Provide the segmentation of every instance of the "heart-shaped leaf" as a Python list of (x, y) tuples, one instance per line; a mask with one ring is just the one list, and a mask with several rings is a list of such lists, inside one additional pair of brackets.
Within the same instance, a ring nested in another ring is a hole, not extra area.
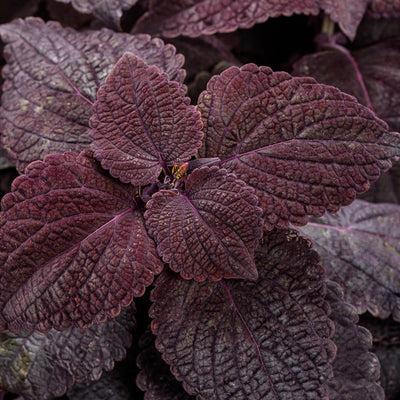
[(12, 191), (2, 199), (2, 213), (0, 217), (0, 326), (15, 331), (21, 328), (28, 331), (34, 328), (47, 332), (51, 327), (61, 330), (74, 326), (81, 328), (86, 328), (118, 314), (121, 306), (129, 306), (134, 296), (141, 296), (156, 274), (164, 267), (157, 255), (154, 242), (147, 234), (142, 213), (135, 205), (136, 189), (130, 185), (124, 185), (108, 176), (88, 154), (67, 153), (63, 155), (49, 155), (42, 161), (33, 162), (26, 170), (27, 175), (19, 177), (13, 183)]
[(156, 346), (178, 380), (182, 382), (186, 391), (201, 398), (220, 400), (233, 399), (293, 400), (306, 398), (327, 399), (326, 381), (331, 375), (331, 366), (335, 353), (335, 348), (330, 339), (333, 332), (333, 324), (328, 318), (329, 307), (325, 300), (324, 271), (318, 263), (318, 255), (310, 249), (310, 243), (299, 237), (294, 231), (274, 232), (266, 234), (261, 246), (254, 252), (260, 277), (256, 282), (233, 280), (201, 283), (184, 280), (167, 270), (157, 279), (151, 297), (154, 303), (150, 311), (153, 333), (157, 336)]
[(135, 185), (144, 185), (152, 183), (157, 180), (163, 168), (187, 161), (196, 153), (201, 144), (202, 134), (201, 130), (202, 126), (199, 113), (194, 106), (189, 105), (190, 99), (185, 96), (185, 86), (175, 81), (170, 81), (167, 75), (154, 66), (149, 66), (133, 54), (126, 53), (118, 62), (107, 77), (106, 82), (99, 90), (94, 108), (94, 114), (90, 120), (92, 129), (89, 135), (93, 142), (91, 146), (103, 167), (110, 170), (110, 174), (124, 182), (130, 182)]
[(2, 71), (6, 80), (3, 87), (2, 106), (0, 110), (0, 127), (2, 146), (8, 150), (10, 158), (21, 172), (27, 164), (51, 153), (61, 153), (69, 150), (80, 151), (89, 146), (88, 125), (97, 91), (114, 65), (126, 50), (139, 56), (147, 63), (156, 65), (169, 74), (170, 78), (182, 81), (185, 75), (181, 67), (183, 63), (183, 56), (175, 54), (175, 48), (147, 35), (133, 35), (118, 33), (108, 30), (78, 32), (70, 28), (64, 28), (56, 21), (45, 23), (37, 18), (28, 18), (0, 26), (1, 39), (6, 43), (5, 56), (7, 64)]
[(284, 72), (273, 72), (268, 68), (249, 64), (240, 68), (232, 67), (210, 80), (206, 90), (199, 98), (199, 107), (203, 119), (205, 136), (203, 146), (199, 152), (201, 156), (210, 157), (216, 156), (221, 158), (221, 166), (234, 173), (255, 189), (264, 212), (265, 226), (268, 230), (275, 226), (287, 227), (289, 222), (301, 225), (307, 223), (307, 215), (321, 216), (325, 210), (336, 212), (340, 206), (352, 203), (357, 192), (364, 192), (369, 188), (370, 182), (378, 178), (381, 170), (387, 170), (391, 165), (390, 159), (400, 156), (400, 134), (389, 131), (385, 122), (379, 119), (367, 108), (358, 103), (353, 97), (345, 94), (333, 87), (320, 85), (311, 78), (295, 78)]
[(184, 193), (172, 190), (162, 190), (156, 193), (147, 204), (148, 209), (145, 214), (146, 222), (149, 232), (155, 239), (158, 252), (174, 271), (179, 272), (183, 278), (199, 281), (210, 279), (215, 281), (225, 278), (257, 279), (257, 271), (253, 258), (254, 250), (262, 233), (261, 209), (257, 205), (257, 200), (253, 190), (235, 176), (215, 166), (196, 169), (186, 180)]

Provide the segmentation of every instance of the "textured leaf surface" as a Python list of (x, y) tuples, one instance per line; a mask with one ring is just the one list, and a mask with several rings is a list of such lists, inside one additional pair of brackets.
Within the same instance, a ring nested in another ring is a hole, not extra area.
[(149, 66), (132, 54), (126, 53), (117, 63), (98, 92), (98, 99), (94, 106), (94, 114), (90, 121), (92, 129), (89, 135), (93, 140), (91, 147), (95, 152), (95, 156), (110, 173), (124, 182), (130, 182), (135, 185), (146, 185), (157, 180), (163, 168), (187, 161), (195, 154), (201, 145), (202, 133), (202, 125), (199, 113), (194, 106), (189, 105), (190, 99), (185, 96), (185, 86), (177, 82), (171, 81), (155, 67)]
[(252, 399), (256, 400), (285, 399), (327, 399), (327, 389), (324, 383), (331, 375), (330, 365), (335, 351), (330, 338), (333, 333), (333, 325), (327, 317), (329, 307), (324, 299), (325, 290), (323, 269), (318, 264), (318, 255), (310, 249), (310, 244), (291, 231), (268, 233), (262, 246), (257, 249), (255, 256), (259, 273), (257, 282), (237, 280), (198, 283), (194, 281), (186, 281), (166, 270), (157, 280), (151, 298), (154, 303), (150, 312), (153, 333), (157, 335), (156, 346), (178, 380), (182, 381), (186, 391), (207, 399)]
[(369, 8), (369, 15), (375, 18), (394, 18), (400, 16), (400, 0), (371, 0)]
[(61, 330), (74, 326), (84, 328), (118, 314), (121, 306), (128, 306), (134, 296), (141, 296), (152, 281), (155, 274), (161, 272), (162, 264), (156, 253), (154, 242), (147, 235), (142, 212), (135, 208), (135, 189), (129, 185), (124, 185), (106, 175), (90, 156), (67, 153), (63, 155), (49, 155), (45, 160), (30, 164), (26, 171), (27, 175), (18, 178), (13, 182), (12, 192), (2, 199), (2, 213), (0, 217), (0, 263), (3, 267), (0, 271), (0, 325), (13, 331), (22, 328), (27, 331), (33, 328), (46, 331), (52, 327)]
[(286, 227), (288, 223), (305, 224), (309, 215), (321, 216), (326, 208), (331, 213), (353, 201), (357, 192), (367, 191), (370, 182), (377, 179), (381, 170), (387, 170), (391, 165), (390, 159), (399, 155), (400, 135), (389, 131), (385, 122), (378, 119), (370, 110), (356, 102), (354, 98), (333, 87), (318, 84), (311, 78), (295, 78), (284, 72), (273, 72), (268, 68), (249, 64), (241, 68), (232, 67), (210, 81), (205, 92), (199, 97), (199, 108), (202, 114), (205, 136), (203, 145), (199, 152), (201, 156), (208, 157), (218, 156), (223, 161), (219, 164), (255, 188), (264, 212), (265, 226), (269, 229), (274, 226)]
[(210, 279), (215, 281), (225, 278), (257, 279), (257, 271), (253, 258), (254, 251), (262, 234), (261, 210), (257, 206), (257, 198), (251, 188), (231, 174), (215, 166), (196, 169), (186, 180), (184, 194), (171, 190), (162, 190), (156, 193), (148, 203), (145, 216), (149, 234), (153, 236), (157, 244), (157, 251), (175, 272), (179, 272), (183, 278), (199, 281)]
[(219, 32), (230, 32), (242, 28), (251, 28), (254, 24), (263, 22), (272, 17), (287, 16), (298, 14), (316, 15), (322, 10), (329, 14), (334, 21), (338, 22), (345, 34), (354, 39), (357, 27), (363, 16), (369, 0), (359, 0), (355, 1), (343, 0), (305, 0), (301, 1), (259, 0), (227, 0), (222, 2), (217, 0), (179, 0), (172, 2), (165, 0), (150, 0), (149, 7), (149, 12), (142, 17), (134, 28), (136, 32), (145, 32), (161, 34), (166, 37), (173, 37), (181, 35), (195, 37), (205, 34), (209, 35)]
[(196, 397), (187, 394), (180, 383), (175, 378), (172, 374), (168, 366), (162, 359), (160, 354), (155, 347), (154, 342), (154, 337), (150, 332), (146, 332), (140, 339), (139, 344), (141, 351), (137, 358), (137, 365), (141, 370), (137, 376), (136, 381), (139, 388), (145, 392), (144, 397), (145, 400), (194, 400)]
[[(354, 66), (346, 54), (336, 50), (326, 51), (305, 56), (294, 65), (293, 75), (312, 76), (319, 82), (337, 87), (347, 93), (354, 95), (364, 105), (368, 105), (366, 96), (368, 96), (377, 115), (386, 121), (392, 129), (400, 131), (400, 36), (352, 52), (351, 54), (358, 70), (355, 70)], [(359, 72), (367, 90), (366, 94), (362, 89), (358, 75)], [(339, 69), (342, 73), (338, 74)]]
[(93, 326), (89, 329), (81, 329), (75, 328), (62, 332), (52, 330), (45, 334), (37, 332), (13, 334), (8, 331), (0, 332), (0, 386), (11, 392), (23, 395), (24, 399), (43, 400), (62, 395), (76, 382), (81, 383), (91, 380), (98, 380), (102, 374), (103, 370), (109, 371), (113, 368), (114, 362), (125, 357), (127, 347), (131, 345), (132, 337), (131, 333), (135, 323), (131, 307), (123, 310), (119, 316), (104, 323)]
[(333, 364), (334, 377), (328, 381), (329, 395), (329, 400), (385, 400), (384, 392), (381, 386), (377, 383), (380, 373), (380, 367), (378, 359), (374, 354), (369, 352), (372, 346), (372, 334), (365, 328), (357, 325), (358, 317), (355, 309), (351, 306), (343, 301), (343, 291), (340, 286), (333, 282), (329, 282), (327, 296), (326, 298), (330, 305), (332, 310), (330, 317), (335, 324), (335, 334), (333, 340), (337, 348), (337, 355)]
[(88, 14), (92, 14), (111, 28), (119, 26), (119, 22), (123, 11), (128, 9), (137, 3), (137, 0), (55, 0), (62, 3), (70, 3), (78, 11), (82, 13)]
[(321, 262), (327, 269), (328, 278), (337, 282), (344, 288), (346, 301), (355, 306), (359, 314), (368, 310), (374, 315), (386, 319), (391, 313), (396, 321), (400, 321), (400, 206), (387, 204), (372, 204), (359, 200), (350, 206), (343, 209), (334, 215), (328, 215), (312, 222), (301, 228), (301, 232), (311, 238), (317, 251), (321, 257)]
[(21, 172), (27, 164), (51, 153), (61, 153), (68, 150), (79, 151), (89, 146), (88, 130), (88, 122), (92, 112), (92, 104), (96, 99), (96, 92), (113, 66), (126, 50), (143, 58), (145, 62), (156, 65), (168, 73), (171, 79), (183, 80), (184, 72), (181, 68), (184, 57), (175, 54), (175, 48), (171, 45), (164, 45), (160, 39), (152, 39), (147, 35), (129, 35), (108, 30), (77, 32), (70, 28), (62, 28), (60, 24), (55, 22), (45, 23), (37, 18), (29, 18), (25, 20), (18, 20), (0, 27), (1, 39), (8, 44), (5, 49), (5, 57), (8, 64), (2, 71), (6, 79), (3, 87), (2, 106), (0, 110), (0, 128), (2, 144), (9, 152), (9, 156)]

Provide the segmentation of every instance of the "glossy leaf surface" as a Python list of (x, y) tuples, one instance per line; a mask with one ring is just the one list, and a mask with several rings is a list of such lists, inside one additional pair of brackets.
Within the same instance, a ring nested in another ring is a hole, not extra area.
[(355, 306), (359, 314), (369, 310), (373, 315), (385, 318), (392, 314), (395, 320), (400, 321), (400, 206), (387, 204), (372, 204), (358, 200), (348, 207), (344, 208), (334, 215), (327, 215), (322, 218), (311, 222), (299, 230), (312, 239), (315, 248), (321, 256), (321, 263), (326, 267), (328, 277), (339, 284), (344, 288), (346, 301)]
[(257, 205), (257, 198), (251, 188), (231, 174), (215, 166), (196, 169), (186, 180), (184, 194), (171, 190), (162, 190), (156, 193), (148, 203), (145, 216), (149, 234), (153, 236), (157, 244), (157, 251), (175, 272), (179, 272), (184, 279), (194, 279), (199, 282), (208, 279), (216, 281), (225, 278), (257, 279), (257, 271), (253, 258), (254, 251), (262, 234), (261, 210)]
[(336, 88), (319, 84), (311, 78), (295, 78), (284, 72), (273, 72), (268, 68), (249, 64), (240, 68), (232, 67), (210, 80), (206, 90), (199, 98), (199, 107), (203, 119), (205, 136), (203, 145), (199, 152), (201, 156), (208, 157), (219, 156), (222, 161), (219, 165), (234, 173), (255, 189), (264, 212), (265, 226), (268, 230), (275, 226), (287, 227), (289, 222), (301, 225), (306, 223), (308, 215), (322, 216), (325, 209), (332, 212), (353, 201), (357, 192), (367, 191), (370, 183), (378, 178), (381, 170), (387, 170), (391, 165), (390, 159), (398, 157), (400, 153), (400, 134), (390, 132), (385, 122), (379, 119), (368, 109), (360, 104), (352, 97), (341, 92)]
[(99, 379), (103, 372), (111, 370), (114, 366), (114, 361), (120, 360), (125, 357), (127, 347), (131, 346), (133, 328), (135, 323), (131, 307), (123, 310), (119, 316), (99, 325), (95, 325), (88, 329), (73, 328), (63, 332), (52, 330), (45, 334), (36, 332), (13, 334), (8, 331), (0, 332), (0, 386), (11, 392), (23, 395), (24, 399), (43, 400), (62, 395), (76, 383)]
[(114, 65), (126, 50), (138, 55), (148, 63), (156, 65), (169, 74), (172, 79), (183, 80), (185, 72), (181, 69), (183, 57), (175, 54), (175, 48), (147, 35), (133, 35), (118, 33), (108, 30), (78, 32), (70, 28), (64, 28), (57, 22), (45, 23), (37, 18), (28, 18), (24, 20), (18, 20), (0, 27), (0, 34), (4, 42), (9, 44), (5, 47), (5, 56), (7, 63), (2, 73), (6, 79), (3, 89), (2, 104), (0, 111), (0, 127), (2, 146), (8, 150), (11, 161), (16, 163), (20, 173), (28, 163), (51, 153), (61, 153), (68, 150), (79, 151), (89, 146), (88, 123), (97, 91)]
[(162, 74), (158, 68), (149, 66), (139, 58), (128, 52), (117, 63), (98, 92), (98, 99), (94, 106), (94, 114), (90, 121), (92, 129), (89, 135), (93, 142), (91, 146), (96, 158), (100, 160), (104, 168), (110, 170), (110, 174), (124, 182), (130, 182), (135, 185), (144, 185), (152, 183), (157, 180), (163, 168), (187, 161), (195, 154), (201, 145), (202, 133), (202, 125), (199, 113), (194, 106), (189, 105), (190, 99), (185, 96), (185, 86), (179, 83), (169, 80), (167, 74)]
[(155, 274), (160, 272), (163, 266), (157, 255), (154, 242), (147, 235), (142, 212), (135, 207), (135, 188), (119, 183), (108, 176), (89, 155), (77, 155), (72, 152), (61, 155), (52, 155), (41, 161), (30, 164), (26, 171), (27, 175), (19, 177), (13, 183), (12, 192), (2, 199), (2, 213), (0, 217), (1, 268), (0, 273), (0, 326), (15, 331), (21, 328), (27, 331), (34, 328), (47, 332), (51, 327), (62, 330), (72, 326), (86, 328), (118, 314), (121, 306), (129, 306), (134, 296), (141, 296), (152, 281)]
[(186, 391), (201, 398), (220, 400), (225, 399), (305, 399), (310, 398), (327, 399), (326, 381), (331, 375), (331, 363), (336, 350), (329, 339), (333, 333), (333, 325), (326, 315), (330, 309), (324, 299), (324, 273), (318, 262), (318, 255), (310, 249), (310, 244), (295, 233), (286, 231), (268, 233), (262, 245), (256, 251), (255, 256), (260, 278), (255, 282), (236, 280), (200, 283), (183, 280), (166, 270), (157, 280), (151, 298), (154, 303), (150, 312), (152, 319), (152, 330), (157, 337), (156, 346), (178, 380), (182, 382)]
[(328, 285), (327, 299), (332, 309), (330, 317), (335, 324), (335, 334), (333, 340), (337, 348), (337, 355), (333, 364), (334, 377), (330, 379), (328, 383), (330, 400), (385, 400), (384, 392), (381, 386), (377, 382), (380, 375), (380, 366), (377, 356), (370, 352), (372, 345), (372, 335), (366, 328), (357, 325), (358, 317), (356, 310), (351, 306), (343, 301), (343, 291), (340, 286), (333, 282), (329, 282)]

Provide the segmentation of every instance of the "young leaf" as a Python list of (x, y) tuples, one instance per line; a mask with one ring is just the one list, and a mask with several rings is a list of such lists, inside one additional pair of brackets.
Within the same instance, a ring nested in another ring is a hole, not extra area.
[(147, 234), (142, 213), (135, 205), (135, 187), (124, 185), (106, 175), (89, 154), (67, 153), (63, 155), (49, 155), (42, 161), (33, 162), (26, 170), (26, 176), (18, 177), (13, 184), (12, 191), (2, 199), (2, 213), (0, 217), (0, 327), (16, 331), (21, 328), (28, 331), (34, 328), (46, 332), (52, 327), (63, 330), (72, 326), (86, 328), (118, 314), (121, 306), (129, 306), (134, 296), (141, 296), (156, 274), (160, 272), (163, 266), (157, 255), (154, 242)]
[(257, 205), (257, 198), (251, 188), (231, 174), (215, 166), (197, 169), (185, 179), (185, 193), (169, 190), (162, 190), (156, 193), (147, 204), (148, 209), (145, 214), (146, 222), (149, 233), (156, 240), (158, 252), (174, 271), (179, 272), (184, 279), (194, 279), (199, 282), (209, 279), (216, 281), (225, 278), (257, 279), (257, 271), (253, 258), (254, 251), (262, 234), (261, 210)]
[(27, 164), (51, 153), (60, 153), (70, 150), (79, 151), (89, 146), (88, 130), (88, 122), (92, 112), (92, 107), (98, 89), (113, 66), (126, 50), (139, 56), (147, 63), (157, 65), (172, 78), (183, 82), (184, 72), (181, 68), (184, 57), (176, 54), (173, 45), (164, 45), (160, 39), (152, 39), (147, 35), (131, 35), (118, 33), (108, 30), (77, 32), (70, 28), (64, 28), (57, 22), (45, 23), (37, 18), (28, 18), (0, 26), (0, 35), (6, 44), (5, 57), (8, 64), (2, 70), (6, 79), (3, 89), (2, 106), (0, 110), (0, 127), (2, 144), (9, 152), (9, 156), (21, 173)]
[(260, 277), (256, 282), (237, 280), (198, 283), (184, 280), (166, 270), (156, 281), (151, 297), (154, 303), (150, 311), (153, 333), (157, 336), (156, 346), (178, 380), (182, 382), (186, 392), (203, 398), (219, 400), (228, 399), (283, 399), (287, 400), (309, 398), (327, 399), (327, 388), (325, 383), (331, 375), (331, 364), (336, 350), (330, 339), (333, 332), (333, 325), (327, 316), (329, 307), (325, 300), (324, 271), (318, 263), (318, 254), (310, 250), (310, 244), (292, 231), (279, 232), (275, 231), (266, 235), (262, 245), (254, 252)]
[(382, 388), (377, 382), (380, 372), (380, 367), (378, 359), (374, 354), (369, 352), (372, 346), (372, 334), (365, 328), (357, 325), (358, 317), (355, 309), (351, 306), (343, 301), (343, 291), (340, 286), (333, 282), (327, 282), (328, 289), (326, 299), (329, 303), (332, 310), (330, 317), (335, 324), (335, 335), (332, 339), (337, 347), (337, 354), (333, 364), (334, 377), (330, 379), (328, 383), (330, 400), (384, 400), (385, 396)]
[(24, 399), (43, 400), (62, 395), (77, 382), (81, 383), (91, 380), (98, 380), (104, 371), (110, 371), (114, 366), (114, 362), (123, 359), (126, 353), (125, 349), (131, 345), (132, 337), (131, 333), (136, 321), (132, 315), (133, 311), (131, 307), (122, 310), (120, 315), (101, 324), (93, 326), (89, 329), (81, 329), (75, 328), (62, 332), (52, 330), (46, 334), (35, 331), (16, 334), (7, 331), (0, 333), (0, 386), (11, 392), (22, 395)]
[(334, 87), (320, 85), (311, 78), (295, 78), (284, 72), (273, 72), (268, 68), (249, 64), (240, 68), (232, 67), (210, 80), (206, 90), (199, 98), (199, 107), (203, 119), (205, 135), (203, 145), (199, 152), (202, 157), (221, 157), (220, 165), (236, 175), (254, 188), (264, 211), (265, 226), (268, 230), (275, 226), (287, 227), (289, 222), (301, 225), (307, 223), (307, 215), (321, 216), (325, 210), (336, 212), (340, 206), (352, 203), (357, 192), (367, 191), (370, 183), (378, 178), (380, 171), (388, 169), (391, 165), (390, 159), (400, 156), (400, 134), (389, 131), (385, 122), (380, 120), (368, 109)]
[(92, 14), (101, 21), (105, 23), (105, 25), (111, 28), (119, 27), (119, 23), (123, 11), (128, 9), (137, 3), (137, 0), (69, 0), (55, 0), (62, 3), (71, 3), (74, 8), (78, 11), (85, 14)]
[(90, 120), (92, 129), (88, 135), (93, 141), (91, 146), (104, 168), (110, 170), (111, 175), (126, 183), (130, 182), (135, 185), (144, 185), (152, 183), (157, 180), (163, 168), (187, 161), (197, 153), (203, 135), (201, 131), (202, 125), (199, 113), (194, 106), (189, 105), (190, 99), (185, 96), (185, 88), (182, 84), (169, 80), (167, 75), (154, 66), (149, 66), (133, 54), (125, 53), (109, 74), (104, 85), (99, 89), (94, 109), (94, 114)]
[(343, 209), (334, 215), (327, 215), (322, 218), (311, 222), (299, 230), (312, 239), (314, 246), (320, 255), (322, 264), (326, 267), (328, 276), (332, 280), (337, 282), (344, 288), (346, 301), (356, 307), (359, 315), (367, 310), (374, 315), (384, 319), (392, 314), (395, 320), (400, 321), (400, 206), (387, 204), (372, 204), (358, 200), (350, 206)]

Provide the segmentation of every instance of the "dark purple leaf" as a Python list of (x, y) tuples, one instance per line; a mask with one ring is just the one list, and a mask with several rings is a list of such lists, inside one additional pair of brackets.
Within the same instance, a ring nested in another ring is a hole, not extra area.
[(334, 377), (330, 379), (328, 383), (330, 400), (384, 400), (385, 396), (382, 388), (377, 382), (380, 372), (380, 367), (378, 359), (374, 354), (369, 352), (372, 346), (372, 334), (365, 328), (357, 325), (358, 317), (355, 309), (351, 306), (343, 301), (343, 291), (340, 286), (333, 282), (329, 282), (327, 296), (326, 298), (330, 305), (332, 310), (330, 317), (335, 324), (335, 333), (333, 340), (337, 348), (337, 355), (333, 364)]
[(141, 370), (137, 376), (136, 381), (137, 384), (140, 389), (145, 392), (144, 396), (144, 400), (193, 400), (196, 398), (190, 395), (185, 392), (181, 385), (172, 374), (168, 366), (162, 359), (160, 354), (155, 347), (154, 342), (154, 337), (150, 332), (146, 332), (139, 341), (139, 345), (142, 349), (137, 358), (137, 365)]
[(325, 300), (324, 271), (318, 263), (318, 255), (310, 249), (310, 243), (299, 237), (294, 231), (274, 232), (267, 234), (261, 247), (256, 250), (255, 256), (260, 278), (255, 282), (236, 280), (198, 283), (184, 280), (167, 270), (157, 280), (151, 298), (154, 303), (150, 312), (153, 333), (157, 335), (156, 346), (178, 380), (182, 382), (186, 392), (203, 398), (219, 400), (226, 399), (283, 399), (287, 400), (308, 398), (328, 399), (326, 381), (331, 375), (331, 364), (336, 350), (330, 340), (333, 330), (333, 324), (327, 317), (329, 307)]
[(175, 272), (179, 272), (184, 279), (194, 279), (201, 282), (208, 278), (215, 281), (225, 278), (257, 279), (257, 271), (253, 258), (254, 251), (262, 234), (261, 210), (257, 205), (257, 198), (251, 188), (231, 174), (215, 166), (197, 169), (185, 180), (185, 193), (180, 193), (175, 190), (162, 190), (156, 193), (147, 204), (148, 209), (145, 214), (147, 228), (157, 243), (157, 251)]
[(17, 394), (23, 395), (24, 399), (43, 400), (62, 395), (77, 382), (81, 383), (91, 380), (98, 380), (104, 371), (110, 371), (114, 366), (114, 362), (123, 359), (126, 354), (126, 348), (131, 345), (132, 337), (131, 333), (135, 323), (131, 307), (123, 310), (118, 317), (87, 329), (73, 328), (63, 332), (52, 330), (45, 334), (36, 332), (14, 334), (8, 331), (0, 333), (0, 387)]
[(400, 321), (400, 206), (388, 204), (373, 204), (357, 200), (351, 206), (344, 208), (335, 215), (328, 215), (312, 222), (301, 228), (301, 232), (311, 238), (317, 251), (321, 257), (321, 262), (326, 268), (329, 279), (337, 282), (344, 288), (346, 301), (356, 307), (359, 314), (369, 310), (373, 315), (385, 318), (392, 314), (395, 320)]
[(372, 0), (369, 6), (368, 15), (377, 18), (391, 18), (400, 17), (400, 0)]
[(254, 188), (264, 211), (265, 226), (268, 230), (275, 226), (287, 227), (289, 222), (301, 225), (307, 223), (307, 215), (321, 216), (325, 210), (336, 212), (340, 206), (352, 203), (356, 194), (368, 190), (371, 181), (378, 179), (381, 170), (387, 170), (391, 165), (390, 160), (400, 155), (400, 134), (389, 131), (385, 122), (375, 117), (373, 113), (350, 96), (333, 87), (320, 85), (311, 78), (295, 78), (284, 72), (272, 72), (269, 68), (248, 64), (241, 68), (232, 67), (218, 76), (212, 78), (199, 99), (199, 108), (202, 114), (205, 135), (203, 145), (199, 152), (202, 157), (219, 156), (222, 161), (220, 165), (236, 175)]
[[(371, 105), (378, 116), (386, 121), (392, 129), (400, 131), (400, 36), (352, 52), (335, 50), (325, 51), (305, 56), (294, 65), (293, 75), (312, 76), (319, 82), (337, 87), (347, 93), (354, 95), (363, 105)], [(364, 91), (361, 80), (366, 84)], [(341, 74), (336, 73), (340, 70)]]
[(12, 20), (19, 17), (23, 17), (28, 16), (33, 14), (37, 11), (40, 0), (1, 0), (0, 5), (0, 24), (3, 24)]
[(12, 192), (2, 199), (2, 213), (0, 217), (0, 311), (0, 326), (15, 331), (21, 328), (27, 331), (34, 328), (47, 332), (51, 327), (62, 330), (72, 326), (86, 328), (118, 314), (121, 306), (129, 306), (134, 296), (141, 296), (156, 274), (160, 272), (163, 266), (157, 255), (154, 242), (147, 236), (142, 213), (135, 205), (136, 188), (122, 184), (108, 176), (88, 154), (67, 153), (63, 155), (49, 155), (42, 161), (34, 162), (27, 167), (25, 175), (18, 178), (13, 183)]
[(128, 9), (137, 3), (138, 0), (55, 0), (62, 3), (71, 3), (74, 8), (78, 11), (85, 14), (92, 14), (110, 28), (119, 27), (119, 23), (123, 11)]
[(2, 145), (8, 150), (11, 161), (15, 163), (21, 172), (27, 164), (51, 153), (61, 153), (68, 150), (79, 151), (89, 146), (88, 130), (88, 122), (92, 112), (92, 107), (98, 89), (113, 66), (126, 50), (143, 58), (145, 62), (156, 65), (169, 74), (172, 79), (183, 80), (184, 72), (181, 68), (184, 57), (176, 54), (173, 45), (164, 45), (160, 39), (152, 39), (147, 35), (133, 35), (118, 33), (108, 30), (77, 32), (70, 28), (62, 28), (60, 24), (55, 22), (45, 23), (37, 18), (29, 18), (25, 20), (18, 20), (0, 27), (1, 39), (8, 44), (5, 49), (6, 65), (3, 71), (6, 80), (3, 87), (2, 106), (0, 110), (0, 126)]
[(135, 185), (145, 185), (156, 181), (164, 167), (187, 161), (195, 154), (201, 145), (202, 133), (202, 125), (199, 113), (194, 106), (189, 105), (190, 99), (185, 96), (185, 85), (168, 79), (167, 74), (160, 72), (158, 68), (148, 65), (132, 54), (126, 53), (118, 62), (107, 77), (106, 82), (99, 90), (94, 108), (94, 114), (90, 121), (92, 129), (89, 135), (93, 142), (91, 146), (104, 168), (110, 170), (111, 175), (118, 178), (123, 182), (130, 182)]

